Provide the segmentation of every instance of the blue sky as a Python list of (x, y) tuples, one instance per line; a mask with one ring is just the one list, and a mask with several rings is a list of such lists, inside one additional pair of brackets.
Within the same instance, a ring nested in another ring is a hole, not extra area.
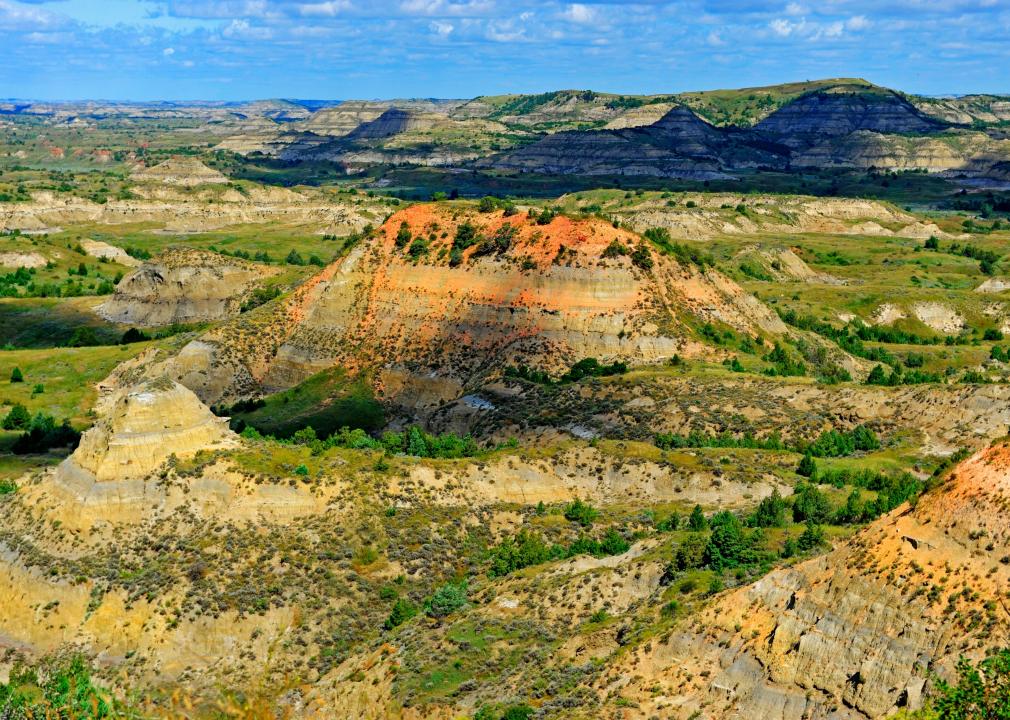
[(568, 2), (511, 0), (0, 0), (0, 37), (4, 38), (0, 72), (0, 97), (44, 99), (196, 99), (221, 100), (278, 97), (322, 99), (414, 97), (470, 97), (480, 94), (578, 88), (630, 93), (653, 93), (759, 85), (824, 77), (857, 76), (906, 91), (931, 94), (1010, 91), (1010, 0), (692, 0), (672, 3), (661, 0)]

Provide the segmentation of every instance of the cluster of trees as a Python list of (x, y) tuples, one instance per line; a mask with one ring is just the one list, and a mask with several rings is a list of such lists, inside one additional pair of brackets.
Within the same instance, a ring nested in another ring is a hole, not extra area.
[[(666, 571), (666, 577), (692, 569), (708, 568), (717, 572), (747, 566), (767, 565), (775, 559), (776, 554), (766, 549), (767, 540), (763, 528), (785, 525), (785, 501), (776, 494), (771, 501), (777, 506), (769, 507), (767, 501), (750, 519), (750, 523), (730, 511), (720, 511), (708, 518), (703, 515), (700, 507), (696, 506), (688, 522), (689, 535), (679, 545)], [(809, 522), (801, 535), (795, 539), (787, 538), (779, 555), (787, 557), (816, 548), (824, 542), (823, 530), (815, 523)], [(767, 524), (756, 524), (755, 516)]]
[(499, 208), (503, 210), (505, 218), (517, 214), (517, 209), (512, 201), (508, 199), (504, 200), (491, 196), (485, 196), (478, 202), (478, 210), (483, 213), (489, 213), (494, 211)]
[(403, 454), (418, 457), (448, 459), (472, 457), (480, 453), (481, 449), (470, 435), (460, 436), (452, 432), (435, 435), (428, 433), (415, 425), (402, 432), (386, 432), (376, 439), (361, 429), (342, 428), (325, 439), (319, 439), (311, 425), (295, 432), (290, 439), (278, 439), (272, 436), (265, 436), (249, 425), (240, 433), (247, 439), (307, 445), (315, 455), (333, 447), (380, 450), (393, 454)]
[(837, 328), (810, 315), (799, 315), (793, 310), (778, 309), (779, 315), (784, 322), (798, 328), (811, 331), (832, 340), (849, 353), (863, 358), (896, 366), (899, 362), (883, 348), (865, 348), (863, 342), (876, 342), (890, 344), (919, 345), (936, 345), (942, 343), (946, 345), (959, 345), (968, 344), (971, 340), (966, 336), (945, 336), (942, 340), (937, 337), (929, 337), (892, 327), (867, 325), (857, 318), (851, 321), (841, 328)]
[(489, 550), (490, 565), (487, 572), (489, 577), (501, 577), (521, 569), (551, 561), (585, 554), (600, 557), (622, 554), (629, 549), (631, 543), (615, 528), (611, 528), (599, 539), (583, 534), (567, 545), (546, 542), (541, 535), (521, 530), (514, 536), (506, 538)]
[(0, 716), (7, 718), (75, 718), (81, 720), (95, 720), (132, 715), (125, 712), (108, 692), (95, 685), (92, 681), (89, 669), (81, 655), (63, 655), (35, 667), (18, 664), (12, 669), (7, 682), (0, 682)]
[(604, 251), (601, 256), (606, 259), (622, 256), (628, 256), (634, 265), (646, 271), (651, 270), (654, 265), (654, 261), (651, 253), (648, 247), (642, 242), (633, 249), (614, 239)]
[(875, 432), (866, 425), (860, 425), (849, 431), (838, 431), (833, 429), (822, 432), (814, 441), (804, 448), (800, 446), (801, 450), (814, 457), (841, 457), (851, 455), (857, 452), (866, 452), (875, 450), (880, 448), (880, 442)]
[(555, 381), (546, 371), (537, 370), (524, 365), (506, 367), (504, 371), (505, 377), (517, 378), (540, 384), (547, 385), (577, 382), (588, 377), (603, 377), (624, 374), (629, 370), (626, 363), (619, 361), (608, 364), (602, 364), (595, 358), (585, 358), (575, 363), (564, 375)]
[(923, 384), (930, 383), (940, 383), (944, 381), (944, 377), (939, 373), (925, 371), (918, 369), (904, 370), (899, 366), (892, 367), (889, 373), (885, 371), (884, 366), (878, 364), (871, 371), (864, 382), (869, 385), (890, 386)]
[(765, 362), (769, 362), (773, 365), (763, 371), (766, 375), (779, 377), (802, 376), (806, 375), (807, 371), (806, 365), (802, 361), (791, 354), (780, 344), (776, 342), (773, 349), (762, 358)]
[(703, 252), (700, 248), (679, 243), (673, 241), (668, 228), (650, 228), (643, 233), (644, 237), (666, 254), (671, 255), (682, 265), (687, 266), (694, 265), (704, 271), (707, 267), (714, 266), (715, 262), (714, 257), (710, 254)]
[[(925, 488), (925, 484), (911, 473), (890, 474), (866, 470), (859, 471), (841, 470), (820, 470), (812, 458), (805, 456), (798, 471), (802, 475), (808, 477), (811, 482), (798, 485), (793, 501), (793, 515), (795, 521), (829, 522), (839, 525), (870, 521), (919, 496)], [(840, 488), (848, 485), (854, 488), (843, 507), (833, 509), (825, 495), (818, 489), (817, 484), (829, 484)], [(875, 493), (874, 499), (864, 498), (861, 489)]]
[(671, 433), (655, 433), (654, 438), (655, 445), (664, 450), (688, 448), (743, 448), (769, 450), (785, 450), (789, 447), (784, 443), (779, 434), (775, 432), (763, 438), (757, 438), (748, 432), (738, 437), (727, 430), (717, 434), (704, 433), (698, 430), (692, 430), (686, 435)]
[[(455, 583), (447, 583), (438, 588), (424, 603), (424, 611), (430, 617), (438, 619), (444, 618), (465, 607), (468, 603), (468, 587), (466, 581)], [(391, 630), (401, 625), (417, 615), (420, 610), (407, 598), (398, 598), (394, 604), (384, 626), (387, 630)]]
[[(12, 272), (0, 275), (0, 297), (77, 297), (91, 294), (104, 295), (114, 293), (115, 285), (121, 278), (121, 274), (117, 274), (114, 281), (97, 274), (94, 282), (88, 287), (70, 277), (66, 278), (62, 284), (54, 282), (50, 283), (36, 282), (36, 269), (19, 268)], [(71, 276), (78, 276), (78, 269), (71, 268)], [(87, 268), (81, 264), (84, 269), (83, 276), (87, 276)]]
[(11, 448), (15, 454), (31, 454), (45, 452), (53, 448), (68, 447), (75, 447), (80, 439), (80, 433), (73, 429), (68, 419), (58, 422), (52, 415), (39, 411), (33, 417), (22, 404), (14, 404), (1, 423), (4, 430), (22, 431), (13, 444)]
[[(955, 242), (950, 245), (945, 252), (950, 254), (974, 259), (979, 261), (980, 270), (984, 275), (994, 275), (1001, 255), (993, 251), (969, 244), (962, 245)], [(1001, 229), (1001, 224), (992, 228), (976, 224), (972, 219), (966, 219), (963, 224), (965, 231), (983, 234), (987, 234), (993, 230)], [(924, 242), (924, 249), (941, 252), (939, 240), (936, 236), (932, 236)]]
[(749, 433), (738, 436), (726, 430), (718, 434), (692, 430), (686, 435), (674, 433), (655, 433), (654, 443), (661, 449), (700, 448), (740, 448), (770, 450), (788, 450), (816, 457), (840, 457), (879, 449), (880, 441), (875, 432), (866, 425), (860, 425), (849, 431), (840, 431), (833, 429), (823, 431), (817, 438), (810, 442), (801, 441), (789, 443), (784, 442), (778, 432), (774, 432), (763, 438), (758, 438)]
[(278, 297), (282, 294), (281, 287), (274, 285), (268, 285), (255, 288), (246, 298), (241, 305), (240, 311), (244, 313), (256, 308)]

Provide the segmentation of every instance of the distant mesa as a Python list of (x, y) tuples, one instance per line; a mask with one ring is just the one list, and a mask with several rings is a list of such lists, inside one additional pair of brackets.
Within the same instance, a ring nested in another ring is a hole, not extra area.
[(182, 156), (171, 158), (155, 166), (142, 168), (137, 170), (131, 174), (130, 179), (136, 182), (154, 182), (187, 187), (209, 184), (224, 184), (229, 182), (228, 178), (221, 173), (206, 166), (196, 158)]
[(844, 86), (811, 93), (794, 100), (755, 125), (756, 130), (781, 137), (785, 144), (795, 146), (829, 137), (841, 136), (861, 131), (889, 134), (928, 134), (938, 132), (948, 127), (946, 123), (926, 115), (897, 93), (884, 89), (848, 88)]
[(374, 139), (388, 137), (410, 131), (431, 129), (451, 122), (446, 116), (435, 113), (427, 113), (402, 109), (393, 107), (387, 110), (378, 117), (370, 121), (364, 122), (347, 135), (347, 139)]

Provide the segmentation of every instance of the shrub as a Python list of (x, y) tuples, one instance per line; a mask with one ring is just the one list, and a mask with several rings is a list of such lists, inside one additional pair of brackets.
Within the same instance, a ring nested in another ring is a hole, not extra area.
[(417, 608), (408, 600), (400, 598), (394, 603), (389, 616), (384, 624), (385, 630), (390, 630), (401, 625), (412, 618), (417, 615)]
[(530, 720), (534, 714), (533, 708), (524, 704), (509, 706), (501, 716), (501, 720)]
[(707, 538), (700, 534), (688, 536), (677, 548), (674, 554), (673, 568), (678, 571), (684, 571), (699, 568), (704, 565), (704, 560), (707, 543)]
[(598, 516), (598, 511), (593, 508), (590, 504), (584, 502), (580, 499), (576, 499), (565, 507), (564, 512), (564, 516), (568, 521), (577, 522), (584, 527), (589, 527)]
[(419, 236), (413, 239), (408, 248), (407, 252), (412, 259), (417, 260), (429, 250), (429, 242)]
[(304, 266), (306, 263), (302, 257), (296, 250), (292, 249), (288, 254), (285, 259), (286, 263), (291, 265)]
[(17, 403), (11, 409), (4, 418), (2, 425), (4, 430), (18, 430), (27, 429), (31, 422), (31, 416), (27, 409), (24, 405)]
[(136, 328), (130, 328), (121, 336), (120, 344), (129, 344), (138, 342), (149, 341), (152, 337), (143, 331)]
[(936, 696), (931, 706), (939, 720), (959, 720), (986, 719), (1001, 720), (1007, 717), (1007, 710), (1010, 706), (1010, 649), (1000, 649), (975, 666), (962, 656), (956, 665), (959, 678), (957, 685), (952, 685), (941, 679), (936, 683)]
[(458, 584), (448, 583), (438, 588), (425, 604), (425, 611), (431, 618), (443, 618), (464, 607), (468, 600), (468, 591), (466, 583), (462, 582)]
[(635, 266), (647, 271), (652, 269), (654, 265), (654, 261), (651, 253), (645, 244), (639, 244), (631, 254), (630, 259)]
[(396, 247), (401, 249), (409, 244), (412, 237), (408, 223), (403, 220), (398, 230), (395, 240)]
[(24, 375), (19, 367), (14, 367), (11, 372), (10, 379), (10, 383), (20, 383), (24, 382)]

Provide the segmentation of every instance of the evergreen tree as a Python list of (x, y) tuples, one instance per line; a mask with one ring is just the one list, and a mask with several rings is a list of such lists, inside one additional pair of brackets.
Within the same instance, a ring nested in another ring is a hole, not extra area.
[(796, 469), (797, 474), (803, 477), (814, 478), (817, 473), (816, 463), (811, 455), (808, 453), (803, 456)]
[(693, 510), (689, 518), (688, 525), (690, 530), (697, 532), (705, 530), (708, 524), (702, 510), (700, 505), (696, 505)]
[(727, 511), (722, 511), (715, 514), (709, 522), (712, 531), (705, 550), (704, 561), (714, 570), (719, 571), (739, 565), (746, 548), (742, 525), (736, 515)]
[(24, 405), (18, 403), (13, 406), (4, 419), (2, 425), (3, 429), (8, 430), (12, 430), (27, 429), (31, 422), (31, 416), (27, 409)]

